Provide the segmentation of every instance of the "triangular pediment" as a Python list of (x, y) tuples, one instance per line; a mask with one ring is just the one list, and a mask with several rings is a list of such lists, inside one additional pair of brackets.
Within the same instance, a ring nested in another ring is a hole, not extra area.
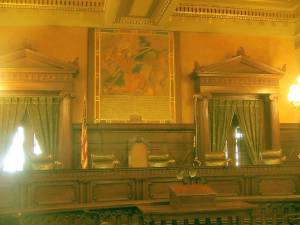
[(77, 66), (71, 63), (66, 63), (56, 59), (41, 54), (36, 51), (29, 49), (23, 49), (1, 56), (0, 57), (0, 72), (21, 72), (42, 73), (73, 74), (75, 75), (78, 70)]
[(265, 64), (263, 63), (252, 60), (251, 58), (243, 55), (239, 55), (225, 60), (221, 62), (204, 67), (202, 67), (202, 73), (226, 74), (237, 74), (241, 75), (244, 74), (251, 75), (251, 74), (255, 75), (262, 74), (283, 75), (284, 71)]

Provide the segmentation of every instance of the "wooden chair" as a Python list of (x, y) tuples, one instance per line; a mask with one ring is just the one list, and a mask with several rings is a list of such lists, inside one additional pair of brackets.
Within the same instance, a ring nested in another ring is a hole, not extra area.
[(169, 154), (149, 154), (148, 157), (148, 166), (151, 167), (166, 167), (175, 166), (176, 162), (174, 159), (173, 160)]
[(146, 145), (142, 143), (137, 143), (133, 145), (132, 145), (130, 149), (129, 148), (128, 159), (128, 166), (132, 168), (143, 167), (147, 167), (148, 165), (148, 150)]
[(94, 169), (98, 169), (113, 168), (118, 167), (120, 162), (117, 160), (114, 154), (105, 154), (99, 155), (101, 154), (91, 154), (91, 167)]
[(283, 156), (283, 153), (281, 149), (277, 150), (266, 150), (262, 152), (261, 153), (261, 163), (267, 165), (278, 165), (282, 163), (286, 160), (286, 156)]
[(225, 152), (213, 152), (209, 153), (206, 153), (204, 156), (205, 160), (204, 165), (207, 166), (215, 166), (217, 167), (228, 166), (231, 161), (231, 160), (226, 158), (226, 156)]
[(39, 155), (31, 154), (29, 156), (29, 168), (33, 170), (44, 170), (61, 169), (62, 167), (62, 163), (58, 161), (54, 161), (52, 157), (52, 155), (47, 155), (43, 154)]

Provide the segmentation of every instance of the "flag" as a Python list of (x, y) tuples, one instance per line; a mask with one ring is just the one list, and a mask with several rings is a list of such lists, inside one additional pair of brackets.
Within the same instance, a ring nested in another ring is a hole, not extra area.
[(88, 168), (88, 148), (87, 131), (87, 112), (86, 97), (84, 97), (83, 104), (82, 124), (81, 129), (81, 168), (86, 169)]

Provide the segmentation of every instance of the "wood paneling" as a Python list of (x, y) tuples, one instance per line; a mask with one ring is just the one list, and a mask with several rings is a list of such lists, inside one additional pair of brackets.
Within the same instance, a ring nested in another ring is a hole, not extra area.
[[(88, 143), (90, 153), (109, 154), (113, 153), (120, 161), (120, 167), (127, 167), (127, 162), (128, 144), (129, 140), (137, 136), (142, 137), (149, 143), (150, 150), (156, 153), (168, 153), (176, 160), (177, 165), (188, 164), (192, 161), (193, 155), (193, 144), (194, 128), (193, 124), (94, 124), (88, 126)], [(300, 162), (296, 155), (300, 152), (300, 124), (294, 124), (280, 124), (281, 147), (287, 157), (287, 162)], [(75, 165), (78, 167), (79, 163), (80, 149), (80, 125), (78, 124), (73, 126), (73, 148)]]
[(281, 147), (287, 157), (287, 161), (290, 162), (299, 162), (299, 160), (297, 156), (300, 152), (300, 124), (290, 123), (284, 123), (286, 124), (281, 124), (280, 128), (281, 134)]
[(135, 189), (134, 182), (132, 181), (113, 181), (109, 180), (111, 181), (100, 181), (92, 182), (91, 185), (91, 193), (90, 199), (92, 199), (92, 202), (97, 202), (114, 201), (119, 200), (117, 201), (124, 200), (130, 200), (134, 198), (134, 194)]
[(218, 196), (232, 196), (230, 197), (236, 196), (240, 196), (244, 194), (243, 191), (243, 185), (244, 183), (242, 179), (240, 178), (213, 178), (208, 180), (207, 184), (211, 187), (216, 191)]
[(297, 185), (296, 181), (297, 179), (297, 177), (286, 177), (284, 178), (272, 177), (270, 178), (265, 178), (259, 179), (258, 184), (257, 182), (259, 193), (259, 194), (264, 195), (292, 195), (297, 193), (296, 189)]
[[(164, 153), (169, 153), (174, 160), (179, 164), (185, 163), (189, 164), (191, 162), (193, 155), (192, 151), (193, 149), (193, 135), (194, 130), (192, 125), (170, 124), (94, 124), (92, 125), (88, 125), (88, 143), (89, 153), (104, 154), (114, 154), (120, 162), (120, 167), (127, 167), (128, 163), (128, 144), (130, 140), (136, 137), (142, 137), (149, 145), (149, 150), (155, 154)], [(75, 165), (79, 166), (80, 146), (80, 125), (73, 125), (73, 146), (75, 154), (74, 157)]]
[(79, 202), (79, 195), (78, 197), (79, 192), (79, 188), (77, 183), (60, 181), (54, 181), (50, 182), (42, 182), (31, 184), (29, 188), (29, 194), (30, 204), (32, 207), (39, 206), (55, 205), (70, 204), (74, 204)]
[[(16, 176), (8, 177), (0, 175), (0, 213), (4, 210), (17, 209), (55, 207), (63, 207), (67, 205), (71, 205), (75, 206), (83, 203), (100, 203), (120, 201), (139, 200), (160, 200), (167, 199), (169, 195), (168, 186), (171, 184), (178, 183), (177, 176), (180, 168), (117, 168), (108, 170), (65, 170), (43, 171), (28, 171)], [(219, 197), (240, 197), (280, 195), (291, 196), (300, 194), (300, 185), (299, 178), (300, 174), (299, 165), (291, 164), (275, 166), (266, 165), (262, 166), (232, 167), (212, 168), (214, 167), (200, 167), (197, 172), (198, 175), (194, 182), (204, 180), (215, 189)]]
[(1, 209), (10, 208), (17, 208), (19, 204), (20, 198), (18, 189), (18, 185), (10, 184), (2, 183), (4, 184), (0, 184), (0, 211)]
[(174, 178), (164, 178), (162, 179), (153, 179), (149, 180), (147, 185), (148, 195), (144, 196), (147, 198), (152, 199), (168, 199), (169, 197), (169, 185), (176, 184), (180, 183)]

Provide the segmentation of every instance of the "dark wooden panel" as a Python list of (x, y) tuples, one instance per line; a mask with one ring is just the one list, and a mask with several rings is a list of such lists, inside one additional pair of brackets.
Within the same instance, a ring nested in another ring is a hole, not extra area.
[(0, 208), (2, 209), (13, 208), (17, 208), (19, 205), (20, 196), (19, 193), (18, 188), (16, 184), (0, 184)]
[(297, 157), (297, 156), (300, 152), (300, 124), (290, 123), (285, 123), (287, 124), (282, 124), (280, 125), (281, 135), (281, 146), (284, 152), (284, 153), (287, 157), (287, 161), (290, 162), (300, 162), (300, 161)]
[(264, 195), (293, 195), (297, 193), (297, 188), (296, 179), (298, 178), (288, 177), (283, 177), (281, 178), (275, 177), (271, 178), (263, 178), (259, 179), (258, 184), (257, 182), (259, 193), (259, 194)]
[(173, 178), (166, 178), (162, 179), (153, 179), (149, 180), (147, 185), (148, 195), (147, 197), (150, 199), (168, 199), (169, 197), (169, 185), (173, 184), (177, 184), (180, 182)]
[(242, 178), (229, 178), (231, 179), (225, 178), (216, 178), (212, 179), (207, 180), (207, 184), (211, 187), (217, 192), (217, 196), (239, 196), (243, 194), (243, 182)]
[(135, 191), (134, 187), (134, 183), (131, 181), (98, 181), (96, 182), (92, 182), (91, 187), (90, 199), (92, 199), (92, 202), (98, 202), (120, 200), (132, 200), (135, 194), (134, 191)]
[(35, 183), (30, 185), (29, 190), (29, 196), (30, 202), (32, 207), (37, 206), (50, 205), (54, 205), (69, 204), (79, 202), (79, 187), (77, 183), (69, 182), (65, 182), (53, 181), (55, 182)]

